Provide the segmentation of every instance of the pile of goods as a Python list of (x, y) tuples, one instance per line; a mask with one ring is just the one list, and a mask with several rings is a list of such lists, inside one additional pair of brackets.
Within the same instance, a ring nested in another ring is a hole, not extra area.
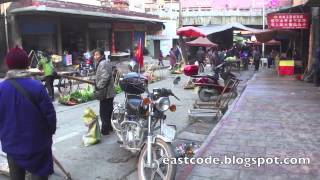
[(200, 147), (200, 145), (193, 142), (189, 143), (186, 143), (178, 145), (175, 149), (175, 153), (177, 158), (182, 158), (186, 157), (190, 158), (194, 157), (195, 153), (196, 154)]
[(160, 71), (160, 66), (155, 64), (149, 64), (151, 65), (146, 65), (145, 67), (145, 71), (143, 75), (148, 78), (148, 82), (151, 83), (158, 81), (162, 79), (161, 74), (159, 73), (160, 72), (156, 73), (157, 70)]
[(88, 127), (87, 133), (82, 137), (84, 145), (87, 146), (93, 145), (99, 143), (101, 139), (100, 125), (99, 124), (98, 117), (94, 111), (91, 108), (87, 108), (84, 112), (83, 119), (86, 126), (87, 127)]
[(75, 91), (68, 95), (62, 96), (60, 96), (59, 101), (60, 104), (66, 105), (70, 106), (75, 105), (82, 103), (84, 103), (90, 101), (94, 99), (94, 88), (92, 86), (88, 86), (86, 89), (78, 90)]
[(227, 62), (234, 63), (232, 62), (237, 62), (237, 60), (236, 56), (231, 56), (233, 57), (228, 57), (224, 60)]
[(182, 74), (183, 72), (184, 67), (184, 63), (182, 61), (181, 63), (177, 64), (173, 67), (172, 67), (170, 71), (171, 71), (171, 74)]

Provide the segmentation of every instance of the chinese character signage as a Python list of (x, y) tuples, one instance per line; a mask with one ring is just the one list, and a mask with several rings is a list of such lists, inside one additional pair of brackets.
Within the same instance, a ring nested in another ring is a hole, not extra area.
[(310, 19), (310, 18), (309, 14), (303, 13), (274, 13), (268, 15), (268, 25), (269, 29), (309, 29)]

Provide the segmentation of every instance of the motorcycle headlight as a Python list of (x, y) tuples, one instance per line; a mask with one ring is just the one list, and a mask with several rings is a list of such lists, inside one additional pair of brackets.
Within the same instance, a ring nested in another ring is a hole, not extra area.
[(162, 97), (158, 99), (155, 104), (156, 104), (157, 111), (158, 110), (162, 112), (167, 111), (170, 107), (170, 101), (168, 97)]

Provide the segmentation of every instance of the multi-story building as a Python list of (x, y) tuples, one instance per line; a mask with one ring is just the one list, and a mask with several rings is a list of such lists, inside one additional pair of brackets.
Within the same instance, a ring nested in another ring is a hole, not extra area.
[[(183, 25), (194, 25), (217, 24), (224, 24), (238, 22), (247, 25), (262, 25), (263, 6), (266, 11), (266, 13), (278, 10), (282, 8), (287, 8), (293, 6), (293, 0), (223, 0), (203, 0), (199, 1), (191, 0), (180, 0), (183, 20)], [(148, 6), (146, 6), (146, 12), (159, 15), (161, 17), (168, 19), (178, 19), (179, 15), (179, 1), (173, 0), (148, 0), (150, 1)]]

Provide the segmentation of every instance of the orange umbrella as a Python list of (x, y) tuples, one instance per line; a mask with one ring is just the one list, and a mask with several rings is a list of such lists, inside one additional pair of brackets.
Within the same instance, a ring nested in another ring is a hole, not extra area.
[(198, 37), (198, 38), (192, 41), (187, 42), (186, 44), (190, 45), (191, 46), (197, 46), (212, 47), (218, 47), (218, 45), (210, 41), (210, 40), (205, 37)]
[(273, 39), (265, 43), (267, 45), (281, 45), (281, 42), (279, 41), (277, 41)]

